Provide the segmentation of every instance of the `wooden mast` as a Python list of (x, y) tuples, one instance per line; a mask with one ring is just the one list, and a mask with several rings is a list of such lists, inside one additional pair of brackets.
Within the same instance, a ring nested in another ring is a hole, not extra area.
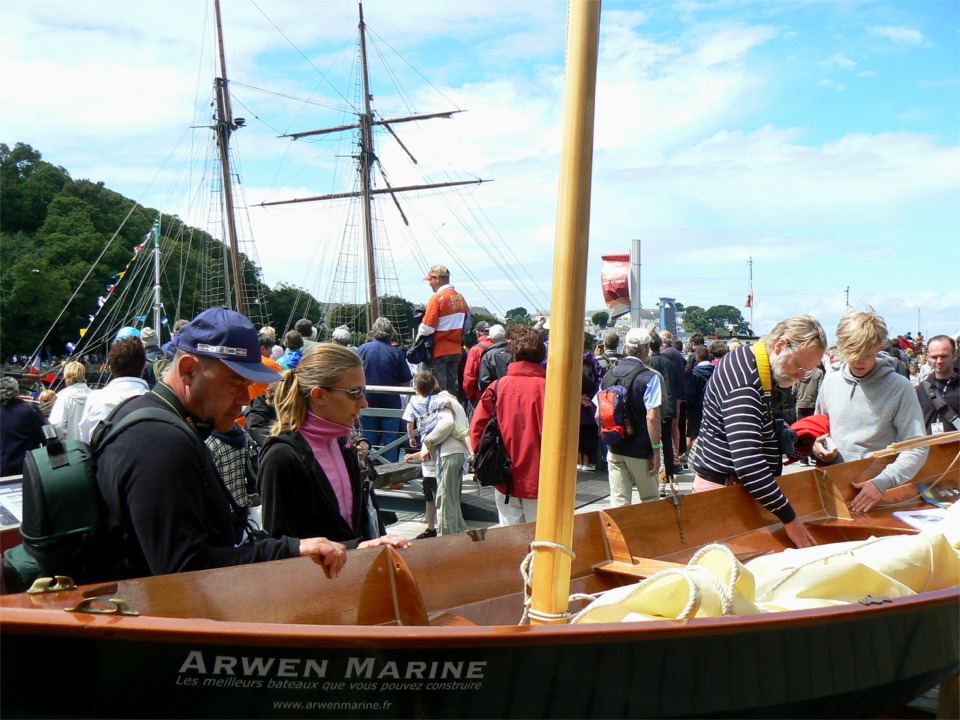
[(216, 95), (217, 115), (216, 133), (222, 174), (224, 213), (231, 257), (230, 268), (225, 261), (224, 271), (226, 303), (230, 307), (231, 285), (231, 267), (232, 269), (234, 295), (237, 313), (246, 314), (243, 298), (243, 283), (240, 271), (239, 253), (234, 211), (231, 175), (229, 161), (229, 141), (231, 133), (237, 128), (233, 120), (229, 97), (220, 8), (220, 0), (215, 0), (215, 8), (221, 77), (214, 79)]
[(376, 281), (376, 263), (373, 234), (373, 198), (378, 195), (390, 194), (405, 224), (409, 225), (397, 198), (398, 193), (451, 187), (487, 182), (481, 179), (393, 187), (383, 178), (386, 188), (374, 190), (372, 176), (374, 165), (378, 163), (374, 143), (373, 128), (380, 125), (387, 129), (415, 165), (416, 160), (396, 135), (390, 125), (437, 118), (448, 118), (463, 110), (456, 110), (386, 119), (376, 119), (372, 109), (369, 80), (365, 25), (361, 2), (359, 8), (359, 33), (360, 53), (363, 87), (363, 109), (359, 116), (358, 123), (328, 128), (290, 133), (281, 136), (296, 139), (335, 132), (359, 130), (357, 165), (360, 176), (360, 192), (346, 192), (259, 203), (261, 207), (348, 198), (360, 198), (363, 205), (364, 251), (367, 267), (368, 307), (367, 311), (368, 327), (379, 317), (379, 294)]
[(376, 283), (375, 262), (373, 242), (371, 184), (372, 169), (376, 158), (373, 141), (372, 124), (373, 120), (370, 101), (369, 80), (362, 3), (359, 3), (359, 33), (363, 87), (364, 112), (360, 117), (360, 152), (358, 160), (360, 167), (361, 187), (363, 207), (364, 230), (368, 277), (368, 294), (369, 302), (367, 310), (368, 322), (366, 326), (370, 329), (379, 316), (379, 303)]
[[(576, 481), (575, 464), (579, 419), (582, 353), (584, 340), (583, 329), (588, 252), (597, 57), (599, 40), (600, 0), (569, 0), (568, 16), (567, 59), (560, 176), (551, 311), (549, 354), (542, 443), (536, 541), (557, 544), (568, 548), (572, 547)], [(566, 622), (572, 558), (565, 552), (550, 546), (534, 548), (530, 624), (554, 624)]]

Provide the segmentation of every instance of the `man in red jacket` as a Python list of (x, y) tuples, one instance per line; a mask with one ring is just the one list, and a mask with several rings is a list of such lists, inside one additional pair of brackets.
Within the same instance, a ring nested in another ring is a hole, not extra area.
[(450, 273), (447, 267), (441, 264), (436, 264), (431, 267), (424, 280), (429, 282), (431, 289), (434, 293), (428, 301), (424, 316), (418, 330), (420, 336), (434, 335), (434, 341), (432, 371), (443, 389), (455, 396), (459, 393), (458, 373), (461, 356), (461, 349), (463, 329), (469, 322), (469, 309), (463, 297), (450, 283)]

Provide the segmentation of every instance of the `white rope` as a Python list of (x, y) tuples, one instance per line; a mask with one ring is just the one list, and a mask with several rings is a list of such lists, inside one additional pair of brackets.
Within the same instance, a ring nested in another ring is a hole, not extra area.
[[(546, 613), (532, 609), (532, 574), (535, 548), (550, 548), (564, 552), (572, 558), (576, 559), (576, 553), (571, 549), (563, 545), (548, 541), (533, 541), (530, 545), (531, 549), (520, 564), (520, 572), (523, 582), (524, 593), (523, 612), (519, 625), (528, 625), (531, 618), (547, 623), (568, 619), (570, 615), (569, 611), (561, 613)], [(575, 593), (568, 596), (568, 602), (578, 600), (594, 600), (595, 596), (579, 593)]]

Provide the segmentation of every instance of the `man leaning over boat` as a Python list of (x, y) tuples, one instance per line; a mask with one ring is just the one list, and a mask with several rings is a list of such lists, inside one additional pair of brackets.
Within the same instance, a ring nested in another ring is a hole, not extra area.
[(118, 575), (124, 578), (189, 571), (308, 555), (318, 555), (326, 573), (335, 578), (346, 561), (345, 546), (322, 538), (301, 539), (289, 537), (242, 542), (245, 516), (232, 500), (203, 444), (219, 418), (235, 418), (249, 399), (249, 383), (277, 381), (281, 377), (261, 362), (257, 332), (246, 317), (225, 308), (213, 308), (198, 315), (176, 338), (176, 355), (162, 380), (152, 390), (120, 406), (112, 419), (117, 420), (143, 407), (166, 411), (183, 422), (182, 429), (164, 422), (146, 421), (129, 426), (105, 447), (98, 460), (97, 481), (106, 506), (105, 518)]
[(723, 356), (706, 388), (701, 425), (694, 464), (695, 478), (693, 492), (700, 492), (738, 483), (781, 521), (790, 540), (799, 548), (817, 544), (804, 526), (776, 481), (782, 470), (782, 451), (772, 405), (775, 388), (788, 388), (819, 363), (827, 344), (825, 332), (819, 322), (810, 315), (799, 315), (780, 322), (765, 336), (752, 346), (742, 346)]

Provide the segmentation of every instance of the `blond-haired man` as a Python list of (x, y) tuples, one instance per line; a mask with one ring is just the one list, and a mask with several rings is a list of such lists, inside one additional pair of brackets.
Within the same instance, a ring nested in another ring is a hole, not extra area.
[[(842, 317), (836, 332), (837, 346), (842, 362), (833, 364), (835, 370), (824, 378), (816, 405), (816, 413), (828, 415), (830, 423), (830, 437), (837, 447), (827, 448), (824, 435), (813, 446), (813, 455), (824, 462), (834, 463), (860, 459), (893, 443), (924, 435), (925, 429), (921, 407), (915, 389), (909, 380), (896, 372), (894, 359), (885, 354), (878, 356), (888, 335), (884, 319), (869, 308), (865, 311), (852, 312)], [(902, 453), (873, 478), (850, 484), (860, 492), (849, 505), (853, 511), (868, 512), (890, 488), (908, 482), (921, 468), (929, 452), (928, 448), (916, 448)]]

